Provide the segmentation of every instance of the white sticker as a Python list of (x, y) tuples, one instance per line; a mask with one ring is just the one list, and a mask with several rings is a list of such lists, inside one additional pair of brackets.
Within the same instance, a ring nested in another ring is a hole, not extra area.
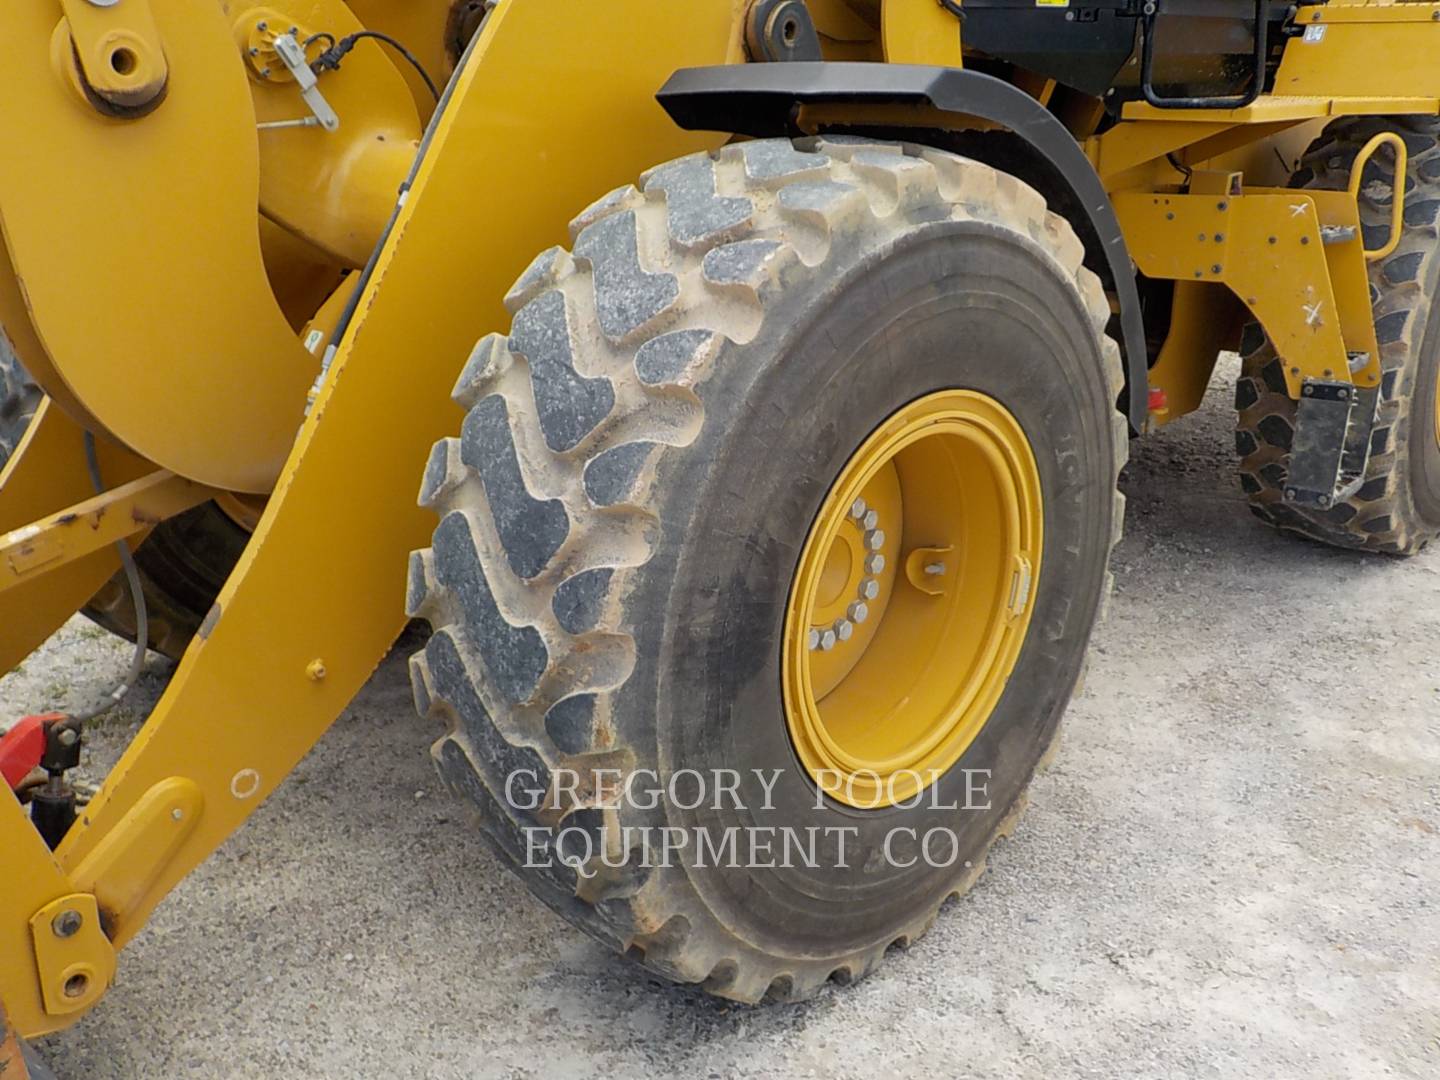
[(319, 346), (323, 340), (324, 334), (321, 329), (317, 328), (311, 330), (306, 336), (304, 340), (304, 346), (307, 351), (313, 354)]
[(1307, 43), (1316, 43), (1321, 41), (1325, 35), (1326, 25), (1320, 24), (1312, 24), (1305, 27), (1303, 37), (1303, 41)]

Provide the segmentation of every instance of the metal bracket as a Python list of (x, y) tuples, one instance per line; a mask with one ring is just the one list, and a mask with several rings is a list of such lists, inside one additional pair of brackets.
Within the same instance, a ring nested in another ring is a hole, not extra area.
[(1354, 493), (1363, 482), (1379, 398), (1378, 387), (1361, 388), (1347, 382), (1307, 379), (1302, 385), (1283, 500), (1289, 503), (1326, 509)]
[(258, 129), (319, 126), (330, 132), (337, 130), (340, 124), (339, 118), (317, 87), (317, 79), (308, 62), (303, 47), (292, 33), (275, 36), (272, 44), (275, 52), (297, 84), (302, 98), (311, 111), (312, 116), (293, 120), (274, 121), (257, 124)]
[(821, 59), (821, 49), (818, 35), (804, 0), (754, 0), (746, 15), (745, 31), (746, 47), (752, 59), (759, 62), (796, 61), (817, 61)]
[(44, 905), (29, 920), (45, 1011), (54, 1016), (83, 1011), (102, 995), (113, 980), (115, 969), (115, 952), (102, 927), (96, 897), (86, 893), (72, 893)]
[(169, 70), (158, 28), (147, 0), (60, 0), (69, 28), (81, 91), (97, 110), (113, 117), (137, 118), (148, 114), (164, 100)]

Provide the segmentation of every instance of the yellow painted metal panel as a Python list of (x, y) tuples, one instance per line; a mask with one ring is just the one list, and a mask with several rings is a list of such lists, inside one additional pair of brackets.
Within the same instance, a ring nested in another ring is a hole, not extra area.
[[(492, 17), (437, 126), (411, 192), (332, 369), (250, 545), (154, 712), (57, 854), (65, 867), (78, 868), (153, 785), (177, 775), (193, 780), (205, 796), (205, 813), (166, 867), (113, 932), (117, 946), (128, 940), (160, 897), (243, 821), (317, 739), (366, 679), (402, 625), (406, 554), (427, 542), (433, 519), (414, 505), (419, 479), (432, 440), (457, 429), (461, 416), (448, 402), (449, 389), (477, 337), (508, 322), (500, 298), (536, 251), (564, 238), (566, 220), (596, 197), (661, 160), (716, 144), (723, 136), (678, 131), (653, 99), (654, 92), (677, 67), (733, 62), (740, 57), (740, 3), (627, 0), (582, 5), (566, 0), (507, 0)], [(643, 26), (644, 50), (605, 46)]]
[(958, 68), (963, 66), (961, 39), (961, 24), (958, 18), (933, 0), (885, 0), (882, 9), (882, 40), (885, 61), (892, 63), (923, 64)]
[(270, 488), (293, 443), (317, 361), (301, 348), (272, 295), (262, 266), (257, 226), (258, 155), (253, 108), (243, 65), (221, 5), (190, 0), (150, 0), (171, 66), (165, 103), (141, 120), (117, 121), (97, 113), (52, 66), (51, 45), (58, 12), (48, 0), (11, 0), (0, 16), (0, 138), (10, 150), (0, 157), (0, 224), (41, 342), (69, 390), (122, 441), (165, 468), (215, 486), (258, 492)]

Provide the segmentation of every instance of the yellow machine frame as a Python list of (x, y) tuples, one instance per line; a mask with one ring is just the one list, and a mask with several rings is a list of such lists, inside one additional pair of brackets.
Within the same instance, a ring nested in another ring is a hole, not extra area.
[[(369, 96), (333, 83), (347, 135), (332, 144), (250, 129), (302, 110), (294, 88), (231, 59), (270, 21), (333, 16), (338, 26), (443, 18), (448, 4), (274, 0), (248, 11), (185, 0), (131, 0), (103, 9), (72, 0), (19, 0), (0, 39), (0, 76), (12, 103), (0, 116), (7, 144), (48, 149), (0, 163), (0, 219), (9, 259), (0, 258), (0, 317), (25, 363), (51, 394), (0, 477), (0, 653), (11, 667), (71, 616), (117, 567), (111, 541), (139, 542), (154, 522), (223, 491), (270, 493), (251, 541), (148, 721), (57, 850), (49, 852), (15, 799), (0, 793), (0, 844), (7, 874), (0, 896), (0, 995), (14, 1029), (28, 1038), (65, 1027), (97, 1002), (113, 979), (116, 955), (170, 889), (233, 832), (298, 762), (361, 687), (402, 627), (406, 552), (427, 542), (431, 521), (413, 503), (426, 449), (456, 421), (444, 404), (460, 361), (482, 332), (505, 323), (501, 297), (534, 251), (563, 240), (569, 215), (658, 161), (720, 144), (724, 136), (678, 130), (653, 99), (676, 68), (744, 62), (744, 0), (505, 0), (493, 9), (448, 89), (411, 170), (426, 103), (412, 80), (375, 53), (368, 64)], [(1432, 66), (1440, 4), (1336, 3), (1300, 11), (1324, 36), (1289, 40), (1274, 91), (1242, 109), (1175, 112), (1127, 104), (1122, 122), (1095, 136), (1098, 109), (1071, 126), (1113, 198), (1133, 259), (1147, 277), (1176, 281), (1170, 333), (1151, 372), (1151, 423), (1161, 425), (1196, 407), (1214, 361), (1247, 310), (1283, 348), (1292, 395), (1307, 377), (1373, 384), (1380, 376), (1365, 264), (1355, 192), (1287, 191), (1275, 163), (1327, 117), (1440, 113), (1440, 81)], [(841, 0), (810, 0), (825, 53), (836, 58), (962, 66), (960, 24), (932, 0), (885, 0), (878, 34)], [(314, 315), (286, 312), (267, 283), (265, 252), (287, 243), (352, 271)], [(83, 83), (112, 101), (166, 103), (147, 118), (122, 124), (87, 108)], [(84, 430), (98, 434), (108, 492), (92, 492), (81, 445)], [(210, 173), (176, 193), (203, 124)], [(359, 273), (364, 286), (341, 340), (328, 344)], [(64, 17), (77, 44), (75, 59), (51, 47)], [(174, 381), (196, 358), (196, 341), (205, 341), (204, 378)], [(94, 193), (97, 182), (125, 191), (124, 214)], [(325, 177), (325, 196), (293, 186), (300, 175)], [(135, 60), (103, 74), (117, 41)], [(1055, 86), (1036, 78), (1022, 85), (1043, 102)], [(157, 356), (149, 375), (118, 359)], [(896, 114), (886, 124), (925, 125), (928, 117)], [(249, 233), (257, 191), (266, 226)]]

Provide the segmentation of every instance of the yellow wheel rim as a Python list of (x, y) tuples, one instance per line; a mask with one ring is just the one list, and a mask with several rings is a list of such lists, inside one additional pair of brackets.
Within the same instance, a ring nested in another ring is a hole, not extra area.
[(823, 503), (802, 550), (786, 611), (782, 664), (782, 688), (787, 726), (797, 754), (815, 783), (833, 799), (862, 809), (910, 803), (958, 761), (980, 732), (1006, 685), (1024, 640), (1040, 566), (1043, 518), (1039, 476), (1029, 443), (1016, 419), (994, 399), (972, 390), (932, 393), (905, 406), (888, 418), (848, 460)]

